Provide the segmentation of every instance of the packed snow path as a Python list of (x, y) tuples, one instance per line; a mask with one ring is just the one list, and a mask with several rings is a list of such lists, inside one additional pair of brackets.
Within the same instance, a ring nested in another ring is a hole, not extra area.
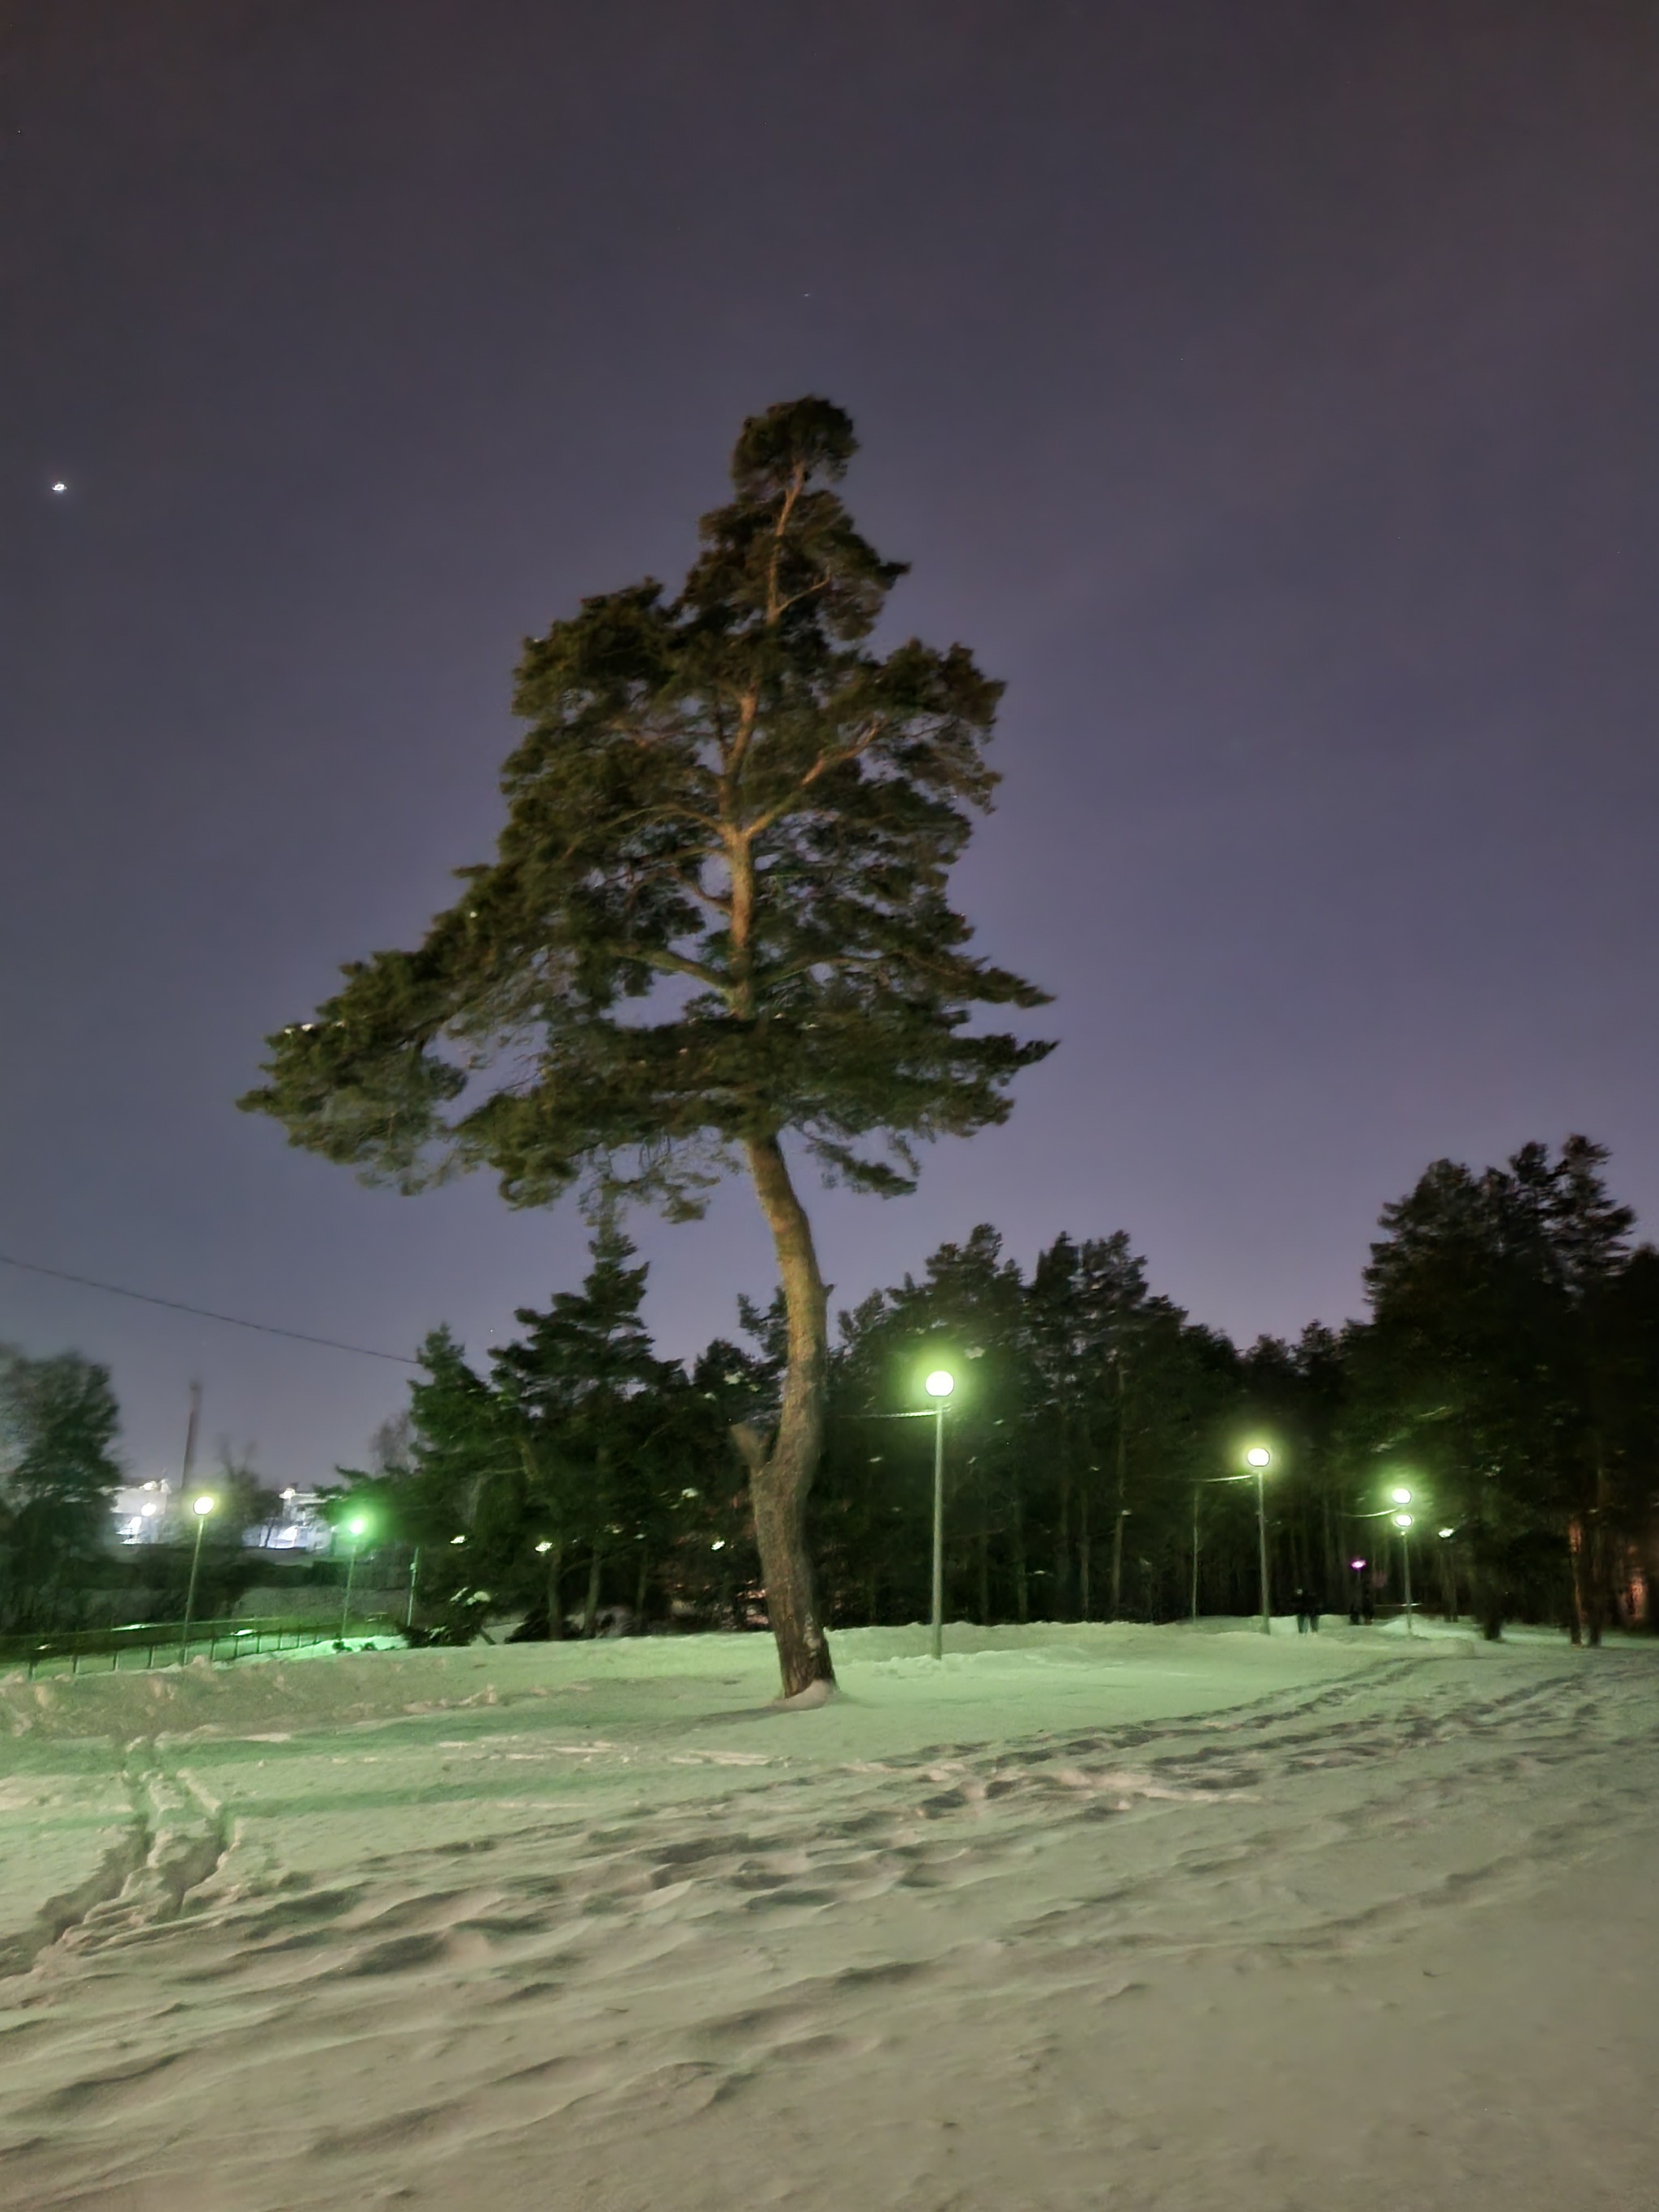
[(845, 1696), (817, 1712), (769, 1711), (770, 1648), (753, 1637), (410, 1655), (52, 1684), (0, 1680), (4, 1857), (0, 1897), (0, 2169), (8, 2212), (334, 2212), (390, 2203), (461, 2212), (722, 2212), (747, 2203), (847, 2212), (1158, 2207), (1158, 2212), (1302, 2212), (1356, 2201), (1407, 2212), (1652, 2209), (1659, 1971), (1659, 1648), (1634, 1644), (1581, 1655), (1546, 1637), (1493, 1648), (1459, 1638), (1054, 1628), (959, 1632), (942, 1668), (907, 1631), (837, 1638)]

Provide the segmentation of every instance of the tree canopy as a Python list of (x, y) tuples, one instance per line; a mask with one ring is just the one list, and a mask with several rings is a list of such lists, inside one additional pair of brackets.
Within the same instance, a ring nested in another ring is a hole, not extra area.
[(1043, 993), (969, 953), (969, 925), (948, 905), (947, 878), (997, 781), (982, 757), (1000, 691), (960, 645), (940, 651), (912, 640), (878, 654), (866, 643), (903, 565), (880, 559), (833, 489), (856, 448), (848, 417), (825, 400), (805, 398), (748, 421), (732, 457), (733, 501), (702, 519), (701, 553), (675, 599), (653, 579), (592, 599), (523, 648), (513, 707), (530, 727), (501, 774), (507, 812), (495, 862), (458, 870), (466, 887), (414, 952), (386, 951), (345, 967), (346, 988), (270, 1039), (270, 1080), (242, 1103), (282, 1120), (292, 1141), (409, 1190), (468, 1166), (494, 1169), (509, 1203), (539, 1206), (584, 1176), (690, 1212), (733, 1145), (789, 1131), (831, 1172), (882, 1192), (904, 1188), (914, 1174), (913, 1142), (1003, 1118), (1007, 1080), (1048, 1048), (966, 1029), (978, 1004), (1040, 1005)]

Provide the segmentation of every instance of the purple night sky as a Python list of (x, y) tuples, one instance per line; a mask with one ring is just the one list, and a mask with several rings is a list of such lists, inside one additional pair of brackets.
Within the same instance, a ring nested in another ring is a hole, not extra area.
[[(414, 1201), (368, 1191), (234, 1109), (270, 1029), (308, 1013), (348, 957), (416, 939), (459, 865), (489, 851), (518, 641), (586, 592), (684, 568), (744, 414), (809, 390), (848, 406), (865, 442), (847, 491), (878, 546), (915, 564), (894, 617), (1006, 678), (1000, 804), (957, 882), (983, 951), (1051, 988), (1060, 1052), (1022, 1081), (1008, 1127), (932, 1154), (917, 1197), (818, 1200), (825, 1265), (843, 1304), (988, 1218), (1024, 1262), (1053, 1235), (1128, 1230), (1159, 1288), (1240, 1339), (1352, 1315), (1376, 1210), (1439, 1153), (1481, 1161), (1580, 1128), (1613, 1146), (1615, 1188), (1659, 1225), (1655, 580), (1659, 289), (1659, 33), (1646, 0), (845, 0), (787, 8), (732, 0), (13, 0), (0, 28), (0, 663), (3, 1252), (236, 1313), (403, 1352), (445, 1319), (477, 1350), (583, 1268), (579, 1215), (509, 1215), (483, 1180)], [(110, 1361), (139, 1471), (176, 1469), (190, 1378), (205, 1384), (204, 1442), (255, 1443), (270, 1479), (314, 1480), (401, 1402), (398, 1369), (173, 1316), (0, 1268), (0, 1340)], [(637, 1224), (664, 1348), (689, 1353), (772, 1280), (751, 1197), (733, 1185), (700, 1228)]]

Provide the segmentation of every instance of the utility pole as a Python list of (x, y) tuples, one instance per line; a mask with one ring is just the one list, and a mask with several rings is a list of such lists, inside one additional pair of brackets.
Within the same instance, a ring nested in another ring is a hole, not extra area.
[(202, 1397), (202, 1386), (199, 1381), (192, 1381), (189, 1387), (189, 1409), (181, 1477), (181, 1498), (188, 1492), (191, 1480), (196, 1453)]

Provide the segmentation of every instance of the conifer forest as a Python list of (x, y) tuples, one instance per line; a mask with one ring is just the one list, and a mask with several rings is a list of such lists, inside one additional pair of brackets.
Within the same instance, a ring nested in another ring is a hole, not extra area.
[[(921, 1378), (942, 1364), (957, 1378), (945, 1417), (945, 1617), (984, 1623), (1252, 1614), (1259, 1601), (1255, 1491), (1242, 1455), (1255, 1443), (1273, 1454), (1264, 1493), (1273, 1604), (1364, 1617), (1401, 1602), (1402, 1544), (1410, 1541), (1416, 1603), (1500, 1631), (1506, 1618), (1558, 1623), (1584, 1641), (1643, 1619), (1652, 1516), (1648, 1443), (1659, 1415), (1659, 1253), (1632, 1243), (1632, 1215), (1607, 1194), (1601, 1150), (1579, 1137), (1479, 1172), (1442, 1160), (1383, 1212), (1366, 1273), (1364, 1320), (1240, 1348), (1158, 1293), (1125, 1235), (1060, 1237), (1024, 1271), (989, 1224), (935, 1251), (917, 1273), (841, 1313), (831, 1359), (824, 1457), (811, 1497), (810, 1540), (830, 1626), (895, 1625), (927, 1615), (933, 1431)], [(782, 1308), (740, 1301), (736, 1327), (687, 1364), (659, 1358), (641, 1315), (647, 1272), (614, 1223), (596, 1233), (583, 1285), (518, 1317), (520, 1334), (481, 1366), (444, 1331), (428, 1339), (406, 1416), (381, 1438), (380, 1468), (349, 1476), (335, 1510), (372, 1503), (376, 1527), (421, 1554), (419, 1617), (439, 1640), (466, 1636), (488, 1613), (522, 1605), (527, 1635), (765, 1625), (765, 1599), (747, 1492), (746, 1441), (775, 1423), (786, 1354)], [(1389, 1486), (1405, 1478), (1417, 1503), (1411, 1531), (1394, 1528)]]

